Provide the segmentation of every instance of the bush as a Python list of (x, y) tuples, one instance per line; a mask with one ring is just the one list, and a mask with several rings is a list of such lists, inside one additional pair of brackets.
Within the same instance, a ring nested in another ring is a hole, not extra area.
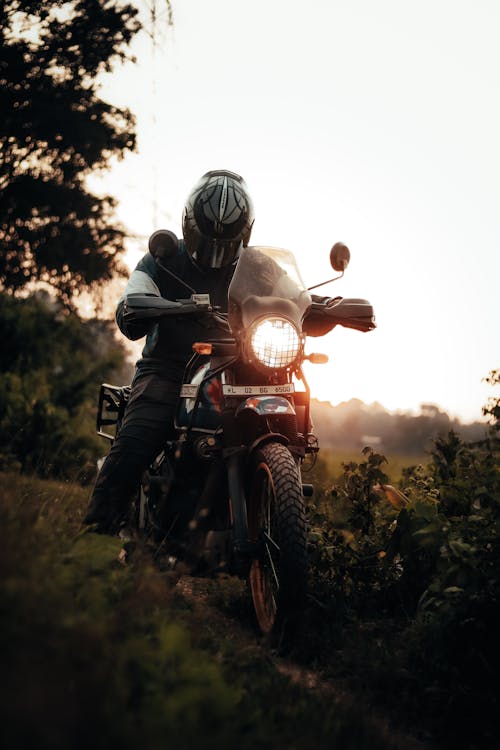
[[(433, 452), (433, 462), (429, 469), (429, 481), (434, 482), (438, 497), (434, 504), (434, 511), (417, 530), (415, 526), (419, 506), (409, 510), (407, 518), (398, 521), (400, 551), (406, 545), (402, 560), (403, 569), (412, 567), (412, 577), (405, 583), (419, 594), (415, 620), (409, 631), (408, 658), (412, 668), (426, 686), (425, 697), (430, 715), (439, 715), (448, 737), (476, 742), (479, 735), (483, 742), (492, 742), (495, 721), (499, 706), (497, 693), (490, 688), (500, 666), (500, 649), (498, 643), (500, 619), (500, 454), (494, 436), (478, 444), (465, 446), (452, 432), (447, 438), (437, 440)], [(415, 564), (423, 550), (426, 554), (426, 566)], [(471, 713), (475, 722), (471, 725)]]
[(86, 477), (103, 447), (94, 433), (98, 385), (125, 367), (125, 351), (114, 337), (112, 324), (102, 321), (81, 321), (76, 314), (65, 311), (46, 296), (39, 294), (27, 299), (15, 299), (3, 293), (0, 297), (0, 336), (2, 343), (0, 354), (0, 469), (16, 469), (46, 477)]
[[(500, 665), (498, 634), (500, 623), (500, 480), (499, 400), (493, 398), (484, 411), (492, 417), (491, 431), (483, 441), (466, 444), (453, 432), (435, 439), (430, 464), (405, 470), (399, 496), (404, 507), (396, 511), (381, 503), (374, 486), (384, 489), (385, 477), (381, 469), (385, 458), (365, 448), (363, 462), (346, 464), (341, 484), (333, 489), (333, 507), (312, 508), (310, 538), (312, 599), (324, 610), (362, 628), (376, 621), (377, 642), (363, 645), (365, 660), (365, 680), (380, 683), (382, 672), (390, 675), (391, 687), (414, 713), (417, 702), (424, 722), (447, 746), (459, 742), (461, 747), (493, 747), (498, 709), (497, 691), (490, 689)], [(345, 653), (349, 641), (344, 639), (341, 661), (359, 664), (360, 654)], [(394, 647), (394, 621), (399, 622), (397, 643)], [(490, 375), (490, 383), (499, 383), (498, 372)], [(338, 640), (338, 625), (330, 636)]]

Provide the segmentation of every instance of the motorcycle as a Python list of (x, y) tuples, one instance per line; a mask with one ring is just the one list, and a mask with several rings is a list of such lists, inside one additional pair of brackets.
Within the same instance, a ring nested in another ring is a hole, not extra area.
[[(211, 306), (208, 296), (192, 293), (188, 299), (172, 301), (158, 297), (134, 296), (126, 300), (129, 320), (160, 319), (164, 316), (188, 314), (211, 316), (222, 333), (219, 338), (196, 342), (181, 385), (176, 424), (176, 439), (168, 442), (143, 477), (132, 512), (131, 524), (156, 542), (171, 561), (188, 560), (209, 571), (226, 571), (248, 580), (258, 625), (263, 634), (269, 636), (282, 632), (285, 625), (303, 608), (307, 575), (307, 528), (304, 498), (313, 494), (313, 486), (302, 482), (301, 469), (306, 457), (314, 458), (319, 449), (310, 418), (310, 390), (302, 369), (303, 362), (324, 363), (329, 360), (324, 354), (305, 354), (304, 319), (312, 313), (329, 331), (336, 324), (367, 332), (375, 327), (372, 305), (367, 300), (338, 298), (328, 305), (313, 300), (304, 284), (292, 252), (285, 249), (253, 245), (242, 250), (229, 288), (227, 314)], [(113, 424), (118, 430), (131, 388), (101, 385), (96, 432), (113, 441), (115, 437), (104, 429)], [(176, 236), (161, 229), (150, 237), (150, 249), (161, 269), (171, 272), (161, 263), (178, 249)], [(337, 242), (330, 254), (331, 267), (342, 276), (350, 258), (347, 246)]]

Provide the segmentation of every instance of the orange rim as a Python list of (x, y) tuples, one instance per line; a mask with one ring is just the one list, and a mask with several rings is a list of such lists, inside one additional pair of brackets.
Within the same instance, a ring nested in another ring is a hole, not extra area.
[(249, 520), (249, 534), (251, 541), (261, 541), (262, 552), (259, 558), (252, 561), (249, 576), (249, 580), (255, 612), (260, 629), (266, 635), (271, 633), (276, 622), (278, 612), (279, 590), (279, 546), (272, 536), (272, 525), (276, 502), (276, 495), (272, 476), (268, 466), (265, 462), (260, 462), (256, 468), (250, 497)]

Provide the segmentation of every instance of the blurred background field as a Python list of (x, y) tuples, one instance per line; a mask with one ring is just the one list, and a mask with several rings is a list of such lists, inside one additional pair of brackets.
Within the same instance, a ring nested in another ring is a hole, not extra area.
[[(317, 485), (317, 489), (326, 489), (329, 483), (337, 482), (341, 480), (344, 470), (344, 465), (361, 461), (361, 451), (347, 450), (321, 449), (316, 464), (309, 470), (306, 463), (303, 469), (303, 480)], [(383, 454), (388, 462), (383, 464), (383, 469), (392, 484), (398, 484), (402, 477), (404, 469), (415, 466), (424, 465), (430, 461), (430, 454), (423, 453), (412, 455), (397, 455)]]

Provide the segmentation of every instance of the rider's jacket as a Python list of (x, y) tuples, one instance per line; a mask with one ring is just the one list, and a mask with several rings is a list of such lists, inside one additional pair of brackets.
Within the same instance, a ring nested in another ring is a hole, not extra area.
[[(212, 316), (179, 315), (162, 318), (159, 322), (143, 321), (131, 324), (125, 322), (124, 317), (127, 297), (133, 294), (159, 296), (170, 300), (187, 299), (191, 296), (187, 288), (163, 271), (157, 264), (152, 255), (148, 252), (140, 261), (131, 275), (124, 292), (117, 305), (116, 318), (120, 330), (133, 341), (147, 335), (141, 358), (137, 364), (137, 374), (158, 373), (169, 379), (181, 382), (185, 366), (192, 353), (193, 341), (220, 338), (228, 335), (228, 328), (215, 327)], [(193, 263), (186, 251), (184, 243), (181, 239), (177, 254), (161, 263), (200, 294), (210, 294), (210, 304), (219, 307), (222, 312), (227, 312), (227, 291), (237, 263), (217, 269), (202, 270)]]
[[(157, 373), (170, 380), (181, 382), (185, 367), (192, 354), (192, 342), (226, 337), (230, 330), (216, 325), (212, 316), (181, 315), (162, 318), (159, 322), (141, 321), (131, 323), (124, 320), (127, 296), (136, 295), (160, 296), (170, 300), (187, 299), (190, 295), (189, 290), (160, 268), (149, 251), (142, 258), (131, 275), (124, 292), (117, 305), (116, 318), (119, 327), (123, 334), (134, 341), (147, 335), (141, 358), (137, 363), (137, 375)], [(222, 312), (227, 312), (227, 292), (237, 263), (217, 269), (202, 270), (195, 265), (186, 251), (184, 242), (180, 240), (177, 254), (161, 263), (200, 294), (210, 294), (210, 304), (219, 307)], [(334, 325), (311, 311), (304, 321), (303, 330), (309, 335), (322, 335)], [(328, 298), (312, 296), (314, 302), (325, 302)]]

